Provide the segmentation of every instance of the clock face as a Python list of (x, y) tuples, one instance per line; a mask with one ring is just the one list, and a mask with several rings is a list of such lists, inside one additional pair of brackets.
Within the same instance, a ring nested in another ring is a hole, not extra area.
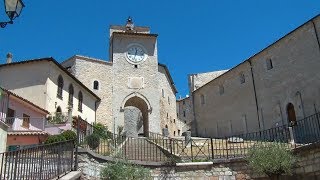
[(130, 63), (136, 64), (140, 63), (145, 60), (147, 55), (146, 54), (141, 46), (137, 45), (131, 45), (133, 46), (129, 46), (129, 47), (126, 54), (127, 58), (128, 59)]

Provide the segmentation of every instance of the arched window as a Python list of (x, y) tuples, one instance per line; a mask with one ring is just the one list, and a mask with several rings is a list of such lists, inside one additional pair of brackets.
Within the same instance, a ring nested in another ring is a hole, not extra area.
[(99, 90), (99, 83), (96, 79), (93, 83), (93, 89), (95, 90)]
[(287, 112), (288, 120), (291, 126), (293, 126), (297, 124), (296, 116), (294, 108), (294, 105), (291, 103), (290, 102), (287, 106)]
[(57, 96), (58, 98), (62, 99), (63, 96), (62, 95), (64, 83), (63, 79), (61, 75), (59, 75), (58, 80), (57, 84), (58, 82)]
[(168, 129), (168, 125), (165, 125), (165, 128)]
[(69, 87), (69, 94), (68, 103), (70, 107), (73, 107), (73, 101), (74, 89), (72, 84), (70, 84)]
[(81, 91), (79, 91), (78, 96), (78, 111), (82, 112), (82, 106), (83, 100), (83, 96)]

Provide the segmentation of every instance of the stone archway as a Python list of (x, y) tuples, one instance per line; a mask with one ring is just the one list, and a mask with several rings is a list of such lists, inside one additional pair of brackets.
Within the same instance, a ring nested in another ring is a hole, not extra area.
[[(130, 132), (129, 134), (133, 136), (137, 136), (139, 134), (143, 134), (143, 136), (148, 136), (149, 132), (149, 113), (151, 113), (151, 108), (149, 102), (145, 97), (140, 94), (135, 93), (128, 96), (124, 99), (121, 109), (122, 107), (124, 114), (124, 121), (125, 131)], [(132, 117), (134, 116), (132, 115), (128, 115), (125, 113), (139, 113), (139, 115), (134, 115), (135, 118), (137, 118), (137, 121), (128, 118)], [(142, 125), (142, 132), (139, 131), (141, 125)], [(135, 131), (136, 131), (136, 135), (135, 135), (131, 133)], [(140, 118), (142, 122), (143, 123), (140, 123)], [(138, 111), (136, 110), (134, 109), (138, 109)]]

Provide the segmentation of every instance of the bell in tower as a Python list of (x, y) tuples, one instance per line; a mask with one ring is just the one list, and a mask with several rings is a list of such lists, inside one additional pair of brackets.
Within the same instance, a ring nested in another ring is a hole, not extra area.
[(127, 20), (126, 27), (125, 25), (126, 31), (127, 32), (134, 32), (134, 24), (132, 18), (129, 16)]

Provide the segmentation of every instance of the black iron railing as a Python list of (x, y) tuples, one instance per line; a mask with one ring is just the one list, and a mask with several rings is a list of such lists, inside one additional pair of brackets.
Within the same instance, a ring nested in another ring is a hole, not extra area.
[[(112, 135), (106, 139), (101, 139), (99, 147), (92, 150), (96, 153), (107, 156), (115, 156), (125, 158), (129, 160), (154, 161), (167, 162), (167, 161), (176, 162), (185, 162), (208, 161), (224, 159), (241, 158), (246, 156), (250, 148), (258, 144), (263, 144), (265, 145), (276, 142), (284, 145), (289, 149), (293, 149), (299, 146), (307, 145), (311, 143), (320, 142), (320, 114), (317, 113), (296, 122), (294, 126), (285, 125), (261, 131), (219, 138), (199, 138), (193, 137), (190, 139), (165, 137), (160, 134), (150, 132), (147, 138), (137, 138), (114, 135)], [(85, 148), (90, 149), (90, 147), (85, 143), (85, 135), (80, 140)]]
[(31, 179), (35, 179), (40, 180), (58, 178), (74, 169), (74, 140), (57, 143), (45, 145), (41, 145), (34, 147), (15, 151), (5, 152), (0, 154), (0, 180)]
[(320, 141), (320, 113), (319, 113), (312, 115), (305, 118), (301, 120), (297, 121), (296, 125), (293, 126), (293, 132), (295, 143), (300, 144), (306, 144), (318, 142)]

